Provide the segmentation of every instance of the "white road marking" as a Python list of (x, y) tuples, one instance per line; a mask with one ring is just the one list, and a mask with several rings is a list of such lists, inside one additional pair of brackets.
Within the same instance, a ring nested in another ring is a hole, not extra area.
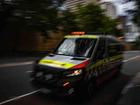
[(22, 95), (18, 96), (14, 98), (10, 99), (0, 102), (0, 105), (2, 105), (8, 103), (12, 101), (14, 101), (27, 96), (31, 95), (40, 91), (41, 90), (35, 90), (35, 91)]
[(25, 72), (27, 73), (31, 73), (33, 71), (30, 70), (28, 71)]
[(10, 63), (4, 64), (0, 64), (0, 67), (9, 67), (18, 66), (29, 65), (33, 64), (33, 61), (29, 61), (27, 62), (15, 63)]
[(127, 62), (135, 59), (140, 57), (139, 55), (134, 57), (133, 57), (126, 60), (123, 60), (123, 62)]

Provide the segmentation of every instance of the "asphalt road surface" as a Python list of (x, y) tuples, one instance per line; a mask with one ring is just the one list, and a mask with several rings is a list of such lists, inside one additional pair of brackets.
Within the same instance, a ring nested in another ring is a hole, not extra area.
[(29, 75), (29, 74), (32, 69), (32, 61), (37, 58), (17, 58), (1, 59), (0, 62), (0, 105), (32, 105), (30, 104), (37, 105), (115, 105), (115, 104), (119, 98), (120, 93), (122, 89), (131, 78), (132, 77), (138, 72), (140, 72), (140, 52), (136, 51), (130, 51), (124, 53), (125, 61), (124, 59), (124, 64), (120, 75), (111, 79), (111, 80), (104, 84), (99, 88), (97, 90), (92, 98), (88, 100), (80, 96), (79, 97), (75, 97), (71, 99), (68, 99), (64, 97), (53, 97), (49, 95), (41, 94), (31, 86), (29, 80), (30, 80)]

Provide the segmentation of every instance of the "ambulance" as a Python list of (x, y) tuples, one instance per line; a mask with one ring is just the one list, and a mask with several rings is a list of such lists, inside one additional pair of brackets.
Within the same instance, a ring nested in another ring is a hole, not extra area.
[(34, 87), (39, 88), (41, 92), (47, 91), (52, 94), (61, 95), (65, 96), (66, 95), (70, 95), (77, 94), (83, 92), (89, 96), (93, 95), (96, 88), (94, 87), (102, 86), (101, 84), (105, 81), (110, 79), (115, 75), (119, 73), (123, 64), (123, 47), (122, 43), (118, 41), (115, 37), (107, 35), (99, 35), (85, 34), (85, 32), (72, 32), (72, 35), (67, 35), (53, 52), (53, 53), (49, 54), (43, 58), (39, 60), (37, 60), (34, 64), (33, 70), (31, 74), (31, 82)]

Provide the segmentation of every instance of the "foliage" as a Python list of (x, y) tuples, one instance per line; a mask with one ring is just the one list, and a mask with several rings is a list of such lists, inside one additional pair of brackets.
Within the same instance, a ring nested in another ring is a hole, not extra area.
[(134, 16), (133, 20), (136, 24), (140, 26), (140, 1), (139, 0), (135, 0), (136, 2), (137, 9), (134, 11)]
[[(55, 21), (53, 20), (55, 20), (57, 15), (57, 11), (56, 11), (55, 7), (51, 7), (52, 5), (52, 4), (51, 0), (35, 0), (37, 1), (33, 0), (25, 0), (21, 1), (17, 7), (17, 9), (15, 11), (15, 17), (17, 20), (18, 21), (22, 23), (23, 22), (25, 26), (25, 28), (29, 29), (30, 30), (38, 30), (53, 29), (54, 27), (53, 25)], [(18, 14), (20, 15), (17, 15)]]
[(12, 10), (14, 9), (14, 5), (7, 4), (3, 1), (5, 0), (1, 0), (0, 3), (0, 21), (1, 19), (0, 24), (0, 31), (2, 31), (6, 25), (8, 19), (12, 14)]
[(78, 26), (76, 20), (76, 15), (68, 10), (64, 11), (63, 12), (59, 18), (59, 26), (62, 27), (62, 31), (66, 33), (64, 34), (69, 34), (70, 32), (78, 30)]
[(140, 50), (140, 35), (136, 40), (135, 44)]
[[(56, 25), (58, 22), (57, 15), (58, 7), (62, 4), (64, 0), (16, 0), (9, 2), (10, 3), (0, 2), (2, 3), (1, 7), (3, 8), (5, 14), (9, 14), (5, 20), (7, 22), (8, 26), (10, 29), (14, 29), (16, 30), (17, 28), (21, 30), (31, 30), (33, 31), (38, 30), (43, 31), (50, 30), (54, 30), (56, 29)], [(4, 4), (5, 6), (6, 4), (6, 10), (5, 8)]]
[(117, 29), (116, 28), (117, 23), (116, 20), (111, 19), (104, 14), (104, 10), (101, 9), (100, 6), (92, 4), (89, 4), (89, 5), (82, 7), (84, 6), (79, 7), (79, 10), (77, 12), (77, 21), (80, 29), (84, 31), (91, 32), (97, 32), (106, 33), (113, 34), (117, 34), (119, 33)]
[(72, 31), (81, 31), (96, 32), (100, 32), (112, 34), (116, 34), (117, 35), (122, 34), (122, 32), (121, 30), (117, 30), (116, 27), (117, 23), (116, 20), (111, 19), (104, 14), (104, 10), (101, 9), (100, 6), (92, 4), (90, 4), (86, 6), (82, 7), (82, 5), (77, 12), (64, 11), (62, 12), (60, 16), (59, 15), (59, 11), (58, 7), (66, 0), (15, 0), (11, 3), (0, 2), (1, 3), (0, 8), (3, 8), (3, 17), (1, 17), (1, 24), (2, 22), (4, 23), (0, 25), (3, 26), (4, 26), (5, 23), (7, 23), (7, 27), (11, 30), (16, 32), (17, 31), (29, 30), (32, 31), (40, 31), (44, 32), (49, 31), (56, 30), (61, 27), (65, 33), (68, 33)]

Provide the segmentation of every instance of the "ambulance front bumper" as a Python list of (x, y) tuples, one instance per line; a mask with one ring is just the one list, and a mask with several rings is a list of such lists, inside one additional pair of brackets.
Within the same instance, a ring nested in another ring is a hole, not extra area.
[(41, 92), (44, 92), (44, 90), (49, 91), (47, 92), (59, 95), (71, 95), (78, 91), (79, 90), (78, 87), (80, 87), (82, 79), (82, 75), (79, 75), (70, 77), (66, 77), (64, 76), (62, 71), (58, 72), (56, 72), (52, 70), (49, 71), (48, 68), (46, 69), (41, 69), (36, 71), (38, 72), (32, 72), (31, 75), (31, 82), (34, 87), (40, 89)]

